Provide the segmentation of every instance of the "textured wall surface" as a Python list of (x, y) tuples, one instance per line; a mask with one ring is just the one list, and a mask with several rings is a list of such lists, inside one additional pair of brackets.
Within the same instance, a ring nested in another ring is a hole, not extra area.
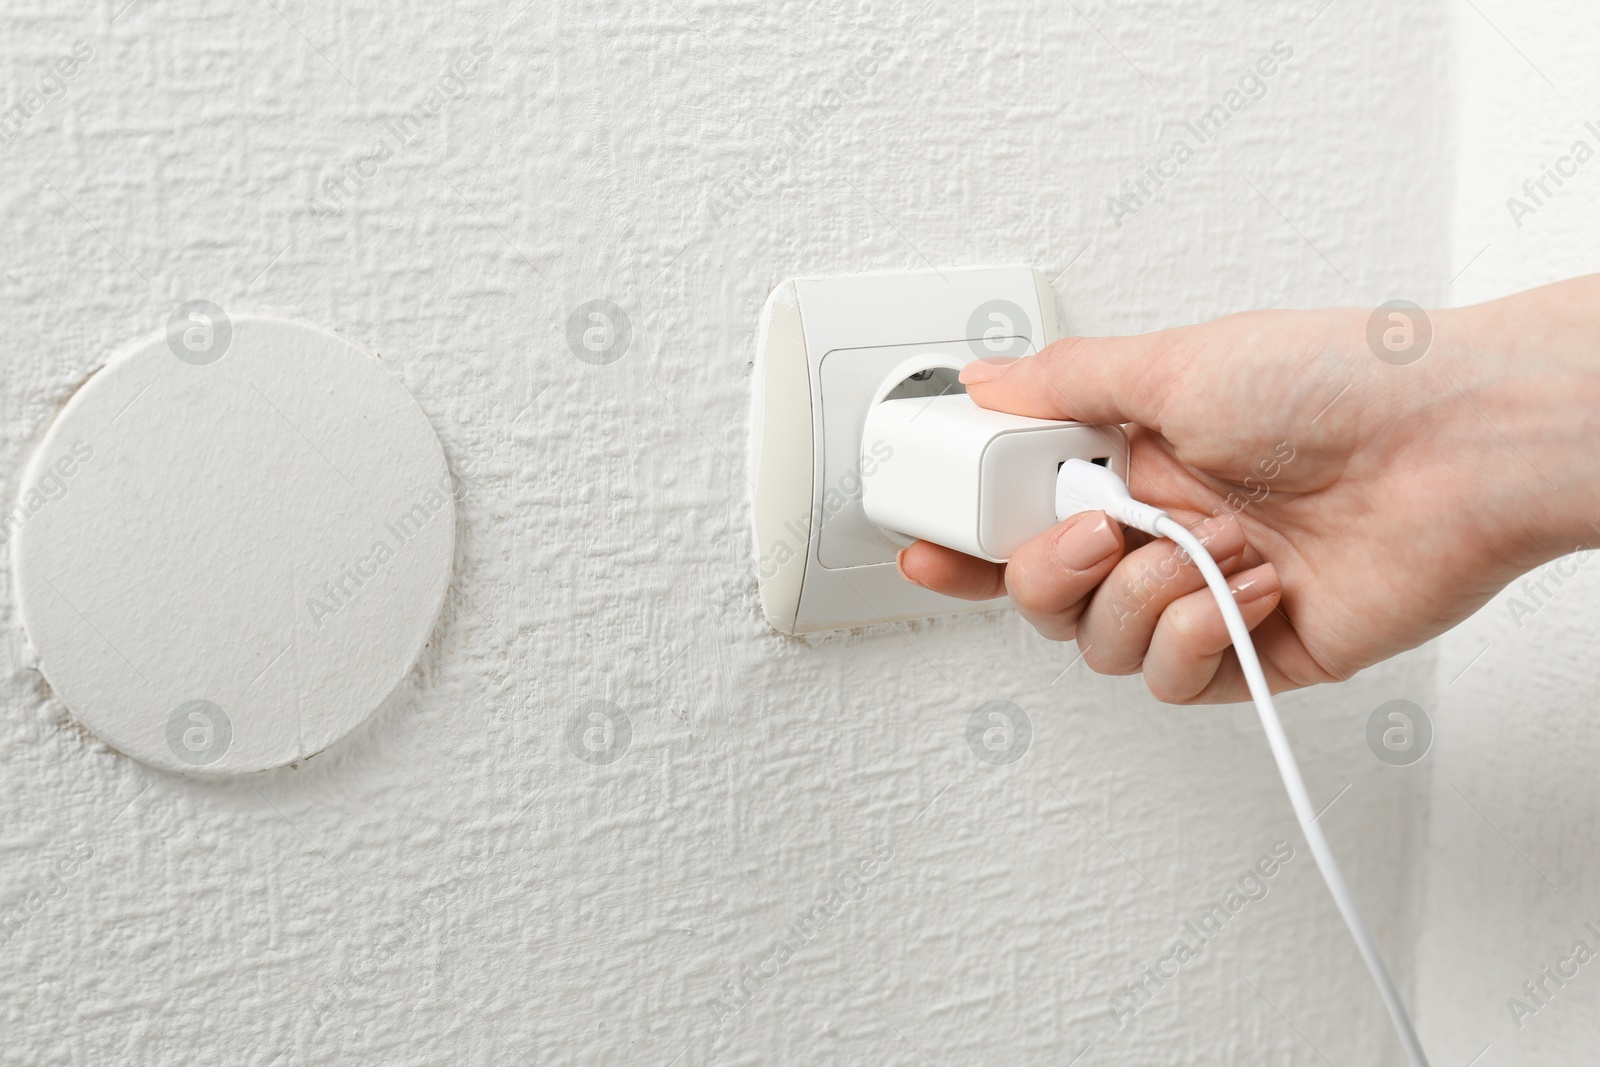
[[(1600, 679), (1594, 639), (1600, 620), (1600, 556), (1584, 552), (1558, 561), (1515, 584), (1442, 641), (1434, 716), (1437, 740), (1430, 798), (1425, 904), (1416, 975), (1421, 1012), (1445, 1062), (1465, 1062), (1488, 1047), (1481, 1063), (1512, 1067), (1593, 1061), (1600, 1041), (1600, 965), (1575, 946), (1600, 953), (1600, 857), (1595, 850), (1600, 794), (1594, 763), (1600, 740), (1595, 715)], [(1460, 156), (1456, 216), (1455, 301), (1469, 303), (1600, 269), (1594, 236), (1600, 213), (1600, 81), (1591, 59), (1600, 17), (1591, 4), (1553, 2), (1531, 5), (1481, 4), (1481, 13), (1465, 11), (1460, 22)], [(1565, 472), (1547, 471), (1558, 485)]]
[[(750, 360), (759, 306), (774, 282), (795, 274), (1021, 261), (1049, 271), (1070, 331), (1133, 332), (1259, 306), (1440, 299), (1451, 270), (1451, 15), (1442, 3), (1029, 2), (821, 5), (650, 0), (591, 4), (11, 3), (0, 16), (7, 124), (0, 128), (0, 397), (7, 492), (57, 404), (119, 344), (154, 330), (189, 298), (322, 322), (378, 351), (419, 399), (463, 479), (455, 594), (416, 673), (363, 730), (297, 767), (219, 786), (151, 771), (90, 738), (26, 668), (9, 588), (0, 762), (0, 1063), (1142, 1064), (1388, 1062), (1395, 1050), (1375, 995), (1304, 850), (1250, 710), (1163, 708), (1133, 679), (1098, 679), (1008, 613), (791, 642), (764, 629), (756, 605), (744, 463)], [(1402, 770), (1375, 761), (1363, 735), (1370, 709), (1395, 695), (1426, 701), (1436, 666), (1426, 651), (1282, 705), (1355, 890), (1403, 976), (1416, 935), (1410, 867), (1430, 762)], [(1295, 858), (1120, 1030), (1108, 1005), (1281, 840)], [(1032, 750), (1007, 767), (979, 763), (964, 738), (973, 708), (1011, 699), (1033, 720)], [(629, 322), (602, 366), (574, 357), (567, 320), (589, 300), (617, 303)], [(568, 724), (605, 700), (632, 724), (626, 751), (609, 764), (578, 759)], [(1122, 188), (1186, 138), (1195, 154), (1149, 199)], [(1575, 874), (1554, 822), (1526, 842), (1554, 877)], [(1221, 134), (1197, 145), (1184, 121), (1234, 97)], [(1240, 81), (1278, 40), (1294, 54), (1243, 96)], [(1496, 813), (1532, 801), (1506, 783)]]

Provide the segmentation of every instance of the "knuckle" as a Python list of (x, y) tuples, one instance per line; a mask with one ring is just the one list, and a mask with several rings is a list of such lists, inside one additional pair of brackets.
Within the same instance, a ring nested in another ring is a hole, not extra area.
[(1036, 612), (1019, 607), (1019, 612), (1027, 622), (1037, 630), (1046, 639), (1054, 641), (1068, 641), (1078, 636), (1078, 614), (1074, 611), (1064, 611), (1060, 610)]
[(1029, 620), (1040, 634), (1048, 640), (1062, 642), (1073, 640), (1077, 635), (1077, 628), (1074, 622), (1069, 620), (1044, 618)]
[(1112, 591), (1119, 621), (1136, 617), (1145, 607), (1158, 599), (1171, 579), (1157, 568), (1150, 566), (1148, 558), (1144, 558), (1131, 568), (1121, 568)]
[(1198, 695), (1206, 688), (1204, 682), (1198, 687), (1176, 684), (1174, 676), (1166, 672), (1147, 672), (1145, 676), (1146, 687), (1154, 698), (1163, 703), (1175, 705), (1190, 705), (1196, 703)]
[(1012, 566), (1008, 566), (1005, 577), (1005, 587), (1015, 605), (1026, 615), (1041, 617), (1059, 615), (1071, 611), (1080, 599), (1070, 589), (1061, 587), (1060, 583), (1039, 580), (1033, 576), (1025, 563), (1014, 559)]
[(1085, 637), (1079, 641), (1085, 663), (1096, 673), (1115, 676), (1124, 676), (1138, 672), (1143, 656), (1118, 647), (1113, 643), (1102, 640), (1098, 641), (1089, 641)]
[(1077, 336), (1069, 336), (1050, 343), (1034, 357), (1034, 366), (1047, 374), (1063, 370), (1075, 358), (1074, 354), (1084, 342), (1084, 338)]
[[(1042, 594), (1038, 590), (1028, 589), (1024, 591), (1012, 590), (1011, 595), (1013, 602), (1021, 612), (1031, 620), (1041, 620), (1059, 617), (1070, 613), (1070, 605), (1063, 603), (1057, 598), (1052, 598)], [(1076, 613), (1071, 613), (1074, 621)]]
[(1078, 636), (1078, 616), (1072, 612), (1033, 612), (1019, 608), (1019, 614), (1042, 636), (1051, 641), (1069, 641)]

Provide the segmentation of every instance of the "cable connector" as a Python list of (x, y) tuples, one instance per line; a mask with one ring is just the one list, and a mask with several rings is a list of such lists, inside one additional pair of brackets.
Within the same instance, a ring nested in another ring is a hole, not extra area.
[(1160, 509), (1133, 499), (1124, 480), (1105, 466), (1077, 458), (1064, 461), (1057, 475), (1055, 497), (1056, 515), (1058, 522), (1081, 512), (1099, 510), (1125, 526), (1130, 526), (1154, 536), (1161, 536), (1155, 524), (1166, 515)]

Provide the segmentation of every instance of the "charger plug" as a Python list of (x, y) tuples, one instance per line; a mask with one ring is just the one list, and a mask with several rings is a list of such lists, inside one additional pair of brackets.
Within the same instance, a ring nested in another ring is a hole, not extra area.
[(1120, 428), (1031, 418), (982, 408), (963, 392), (931, 397), (880, 399), (867, 411), (861, 453), (873, 459), (862, 464), (862, 505), (868, 519), (887, 532), (909, 539), (923, 539), (994, 562), (1004, 562), (1024, 542), (1056, 525), (1059, 514), (1059, 479), (1070, 462), (1109, 476), (1118, 485), (1126, 475), (1127, 442)]

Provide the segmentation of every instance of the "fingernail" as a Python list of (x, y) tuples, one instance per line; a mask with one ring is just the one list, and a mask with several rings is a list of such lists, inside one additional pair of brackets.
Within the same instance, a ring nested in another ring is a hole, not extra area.
[(959, 379), (962, 384), (982, 384), (990, 382), (1002, 376), (1016, 360), (1009, 357), (984, 357), (965, 364), (960, 371)]
[(902, 549), (897, 553), (896, 560), (896, 566), (898, 571), (904, 580), (919, 586), (923, 584), (908, 573), (905, 566), (905, 557), (908, 549)]
[(1248, 573), (1243, 581), (1232, 587), (1235, 602), (1240, 605), (1250, 604), (1266, 598), (1281, 591), (1281, 584), (1275, 569), (1267, 564)]
[(1105, 513), (1099, 512), (1067, 529), (1056, 540), (1053, 547), (1054, 557), (1066, 569), (1079, 572), (1088, 570), (1105, 560), (1116, 551), (1120, 543), (1116, 532)]

